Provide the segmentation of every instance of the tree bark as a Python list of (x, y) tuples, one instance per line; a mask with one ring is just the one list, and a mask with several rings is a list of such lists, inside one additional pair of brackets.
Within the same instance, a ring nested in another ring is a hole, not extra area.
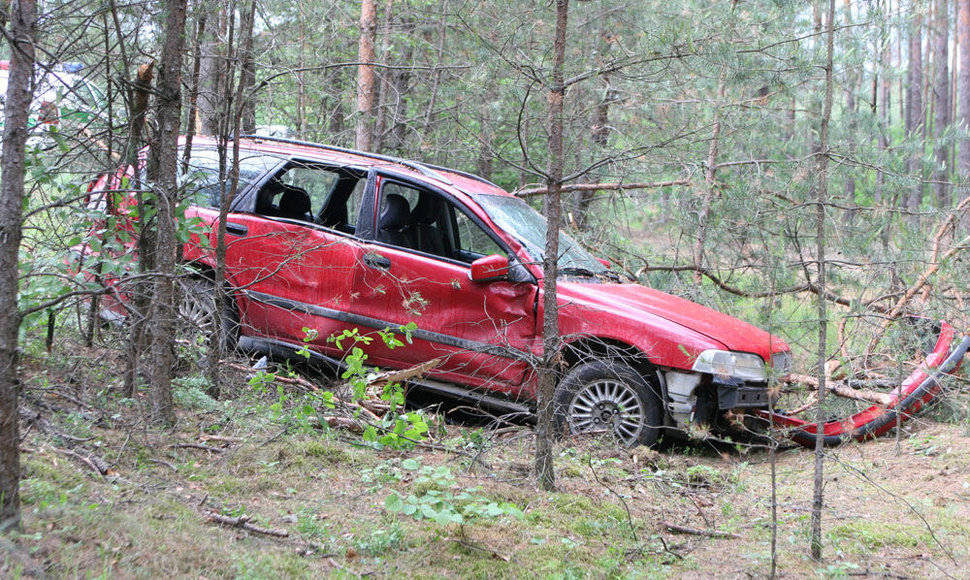
[(538, 422), (536, 430), (536, 446), (535, 469), (540, 486), (549, 492), (555, 489), (555, 477), (553, 457), (554, 429), (554, 398), (558, 377), (560, 342), (558, 319), (557, 287), (559, 238), (561, 215), (561, 188), (564, 169), (563, 116), (565, 90), (564, 73), (566, 34), (568, 11), (568, 0), (556, 0), (556, 22), (551, 76), (549, 90), (549, 169), (547, 177), (549, 192), (544, 199), (544, 211), (547, 222), (547, 230), (543, 271), (543, 348), (539, 371), (538, 398)]
[(375, 48), (377, 21), (377, 9), (376, 0), (362, 0), (359, 46), (358, 51), (357, 102), (357, 109), (355, 147), (362, 151), (370, 151), (372, 147), (374, 119), (375, 73), (373, 63), (375, 59)]
[[(233, 142), (228, 186), (224, 180), (220, 180), (222, 186), (219, 218), (217, 224), (216, 261), (214, 276), (216, 327), (210, 340), (207, 361), (209, 385), (208, 394), (214, 398), (219, 398), (221, 394), (221, 381), (219, 360), (230, 346), (224, 339), (230, 331), (226, 326), (232, 322), (225, 317), (229, 300), (225, 283), (226, 240), (228, 212), (238, 190), (239, 178), (239, 139), (235, 138)], [(238, 135), (245, 122), (252, 100), (252, 85), (248, 82), (245, 62), (252, 62), (253, 44), (253, 30), (256, 6), (255, 0), (251, 0), (241, 22), (242, 36), (242, 46), (238, 53), (240, 77), (237, 84), (235, 100), (236, 108), (232, 115), (230, 131), (233, 135)], [(225, 155), (224, 147), (220, 147), (220, 155)], [(225, 167), (226, 163), (222, 160), (220, 167)]]
[(911, 217), (915, 217), (922, 201), (923, 192), (922, 165), (923, 136), (922, 132), (925, 120), (923, 89), (922, 42), (922, 12), (917, 10), (913, 14), (909, 46), (909, 62), (907, 74), (907, 91), (905, 125), (905, 131), (912, 150), (908, 163), (908, 170), (911, 176), (917, 179), (917, 183), (909, 192), (905, 198), (904, 207), (909, 212)]
[(175, 418), (171, 384), (174, 361), (173, 349), (176, 317), (177, 313), (174, 286), (177, 246), (175, 227), (175, 211), (178, 201), (178, 138), (180, 130), (181, 96), (181, 58), (183, 47), (187, 0), (168, 0), (165, 5), (166, 19), (159, 74), (157, 110), (158, 130), (150, 151), (149, 176), (157, 206), (157, 229), (156, 262), (157, 274), (154, 280), (151, 314), (152, 343), (151, 348), (151, 419), (167, 426), (175, 425)]
[(949, 147), (945, 141), (944, 136), (950, 124), (950, 105), (951, 99), (949, 61), (949, 5), (947, 0), (938, 0), (937, 6), (934, 59), (936, 59), (935, 80), (933, 89), (935, 104), (934, 130), (937, 168), (934, 174), (935, 201), (938, 208), (945, 209), (952, 205), (950, 190), (947, 183), (950, 164), (949, 159)]
[(824, 482), (823, 478), (824, 456), (824, 433), (825, 411), (823, 404), (826, 393), (826, 371), (825, 367), (827, 346), (826, 261), (825, 249), (826, 225), (826, 208), (828, 193), (829, 124), (831, 116), (833, 96), (834, 24), (835, 12), (835, 0), (829, 0), (826, 37), (827, 41), (825, 71), (825, 93), (820, 124), (818, 150), (814, 158), (813, 183), (816, 196), (816, 240), (817, 284), (821, 291), (817, 299), (817, 311), (819, 320), (817, 358), (818, 393), (817, 432), (815, 450), (813, 502), (811, 516), (811, 557), (817, 562), (822, 560), (822, 518)]
[(958, 7), (959, 13), (957, 22), (959, 42), (958, 105), (958, 120), (964, 132), (959, 144), (958, 153), (958, 171), (961, 182), (966, 185), (970, 180), (970, 140), (967, 136), (966, 132), (970, 126), (970, 0), (958, 0)]
[(218, 135), (222, 133), (223, 117), (222, 97), (225, 93), (225, 67), (223, 62), (226, 58), (225, 50), (226, 42), (221, 36), (226, 32), (228, 18), (224, 7), (213, 7), (204, 3), (202, 9), (212, 11), (208, 19), (208, 27), (210, 31), (206, 38), (197, 40), (203, 43), (202, 52), (201, 78), (203, 82), (200, 90), (198, 106), (202, 135)]
[(202, 47), (206, 30), (207, 14), (204, 10), (200, 10), (197, 18), (193, 64), (190, 93), (188, 99), (189, 107), (182, 166), (181, 170), (183, 174), (187, 172), (189, 167), (189, 162), (191, 158), (193, 140), (199, 129), (199, 95), (201, 87)]
[(255, 133), (256, 127), (255, 87), (256, 73), (256, 63), (253, 55), (255, 8), (255, 3), (251, 1), (242, 23), (242, 36), (241, 43), (243, 47), (243, 54), (239, 55), (240, 65), (240, 84), (237, 91), (237, 102), (239, 106), (238, 122), (234, 120), (234, 135)]
[[(151, 92), (151, 85), (154, 79), (154, 60), (139, 67), (134, 85), (130, 122), (130, 133), (127, 148), (126, 164), (134, 169), (132, 187), (137, 191), (136, 198), (137, 206), (142, 210), (150, 202), (141, 187), (141, 176), (139, 170), (139, 153), (145, 141), (145, 120), (147, 116)], [(147, 320), (151, 294), (151, 282), (145, 279), (139, 279), (133, 286), (129, 322), (129, 332), (126, 357), (126, 369), (122, 395), (129, 398), (134, 397), (140, 372), (142, 354), (147, 351), (148, 347), (146, 338), (148, 325)], [(137, 248), (139, 273), (143, 274), (154, 270), (156, 245), (155, 236), (156, 219), (140, 219), (136, 226), (138, 230)], [(142, 211), (142, 216), (149, 213)]]
[(22, 210), (24, 197), (25, 153), (29, 112), (32, 96), (36, 7), (34, 0), (14, 0), (9, 7), (9, 35), (12, 45), (8, 82), (4, 112), (5, 119), (2, 141), (2, 168), (0, 172), (0, 532), (20, 526), (19, 488), (20, 474), (18, 401), (20, 384), (19, 371), (19, 331), (21, 316), (18, 307), (18, 256), (22, 233)]
[[(705, 172), (705, 187), (698, 216), (698, 235), (695, 243), (693, 261), (696, 268), (703, 268), (704, 255), (711, 208), (714, 199), (717, 194), (717, 183), (716, 179), (717, 159), (720, 141), (721, 121), (720, 107), (725, 95), (725, 85), (724, 72), (719, 75), (718, 90), (718, 100), (714, 108), (714, 115), (711, 138), (709, 145), (708, 157)], [(700, 285), (702, 278), (700, 272), (695, 272), (694, 280), (696, 285)]]

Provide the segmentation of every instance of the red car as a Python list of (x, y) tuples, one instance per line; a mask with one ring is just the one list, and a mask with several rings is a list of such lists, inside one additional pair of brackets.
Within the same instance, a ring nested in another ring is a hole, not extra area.
[[(537, 359), (541, 349), (542, 267), (546, 222), (531, 206), (484, 179), (455, 170), (317, 144), (254, 137), (240, 139), (240, 184), (228, 215), (226, 277), (232, 296), (232, 315), (238, 321), (237, 344), (242, 349), (287, 356), (303, 346), (307, 328), (316, 330), (308, 348), (321, 358), (338, 362), (345, 353), (326, 337), (355, 327), (361, 333), (416, 323), (411, 345), (390, 350), (379, 339), (363, 346), (371, 365), (400, 369), (440, 357), (441, 363), (418, 385), (433, 391), (503, 408), (534, 409)], [(789, 347), (781, 340), (753, 326), (700, 305), (626, 280), (563, 234), (560, 244), (558, 293), (560, 330), (565, 342), (556, 401), (559, 426), (572, 433), (610, 430), (623, 442), (653, 444), (663, 428), (683, 429), (692, 423), (721, 427), (727, 411), (767, 408), (769, 377), (789, 373), (792, 358)], [(214, 226), (221, 192), (216, 141), (196, 138), (187, 183), (194, 204), (187, 213)], [(187, 243), (183, 255), (199, 276), (186, 308), (202, 325), (210, 324), (215, 227), (209, 244)], [(119, 187), (118, 176), (102, 176), (92, 191)]]

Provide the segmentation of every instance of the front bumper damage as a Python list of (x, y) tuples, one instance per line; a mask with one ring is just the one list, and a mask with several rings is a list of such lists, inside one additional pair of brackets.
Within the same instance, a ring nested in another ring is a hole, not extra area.
[[(876, 404), (851, 416), (833, 419), (822, 424), (823, 441), (826, 446), (834, 446), (850, 440), (862, 441), (879, 436), (911, 418), (921, 409), (933, 401), (942, 392), (942, 381), (948, 375), (957, 371), (970, 346), (970, 336), (959, 334), (955, 328), (945, 322), (938, 325), (939, 332), (935, 345), (916, 369), (895, 389), (889, 393), (889, 405)], [(780, 412), (770, 413), (761, 410), (761, 415), (778, 427), (785, 429), (789, 437), (797, 443), (807, 447), (815, 446), (818, 423), (807, 421)]]

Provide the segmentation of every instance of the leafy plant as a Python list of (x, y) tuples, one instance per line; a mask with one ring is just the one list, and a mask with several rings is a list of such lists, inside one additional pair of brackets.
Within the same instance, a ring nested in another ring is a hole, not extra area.
[(522, 519), (524, 515), (520, 508), (511, 502), (495, 502), (481, 494), (478, 488), (459, 490), (455, 477), (447, 466), (423, 466), (418, 460), (409, 458), (402, 462), (401, 468), (417, 473), (412, 485), (417, 491), (406, 496), (393, 492), (385, 498), (385, 508), (390, 511), (412, 517), (417, 520), (427, 520), (442, 524), (456, 523), (461, 524), (480, 518), (490, 519), (506, 516)]
[[(396, 449), (412, 448), (416, 441), (424, 440), (429, 430), (428, 424), (423, 414), (419, 412), (400, 413), (405, 401), (403, 384), (393, 381), (387, 381), (383, 386), (380, 393), (380, 399), (389, 405), (388, 411), (378, 423), (369, 423), (364, 427), (363, 440), (379, 448), (389, 447)], [(344, 341), (351, 340), (353, 345), (344, 360), (346, 368), (341, 377), (347, 380), (351, 388), (352, 401), (356, 402), (368, 397), (367, 391), (379, 369), (369, 372), (365, 364), (368, 357), (357, 344), (369, 345), (374, 341), (375, 336), (362, 334), (355, 328), (345, 330), (326, 339), (342, 350)], [(412, 334), (418, 327), (413, 321), (405, 325), (399, 326), (396, 330), (386, 329), (374, 333), (389, 350), (401, 347), (412, 343)], [(360, 418), (360, 409), (355, 412)]]

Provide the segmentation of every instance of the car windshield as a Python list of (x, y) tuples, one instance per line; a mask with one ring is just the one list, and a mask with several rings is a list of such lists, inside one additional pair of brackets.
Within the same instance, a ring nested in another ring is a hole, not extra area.
[[(494, 195), (476, 195), (475, 199), (498, 227), (512, 235), (522, 244), (537, 263), (543, 261), (547, 226), (546, 219), (521, 199), (514, 197)], [(558, 267), (563, 274), (591, 276), (608, 273), (607, 268), (598, 260), (565, 233), (560, 233)]]

